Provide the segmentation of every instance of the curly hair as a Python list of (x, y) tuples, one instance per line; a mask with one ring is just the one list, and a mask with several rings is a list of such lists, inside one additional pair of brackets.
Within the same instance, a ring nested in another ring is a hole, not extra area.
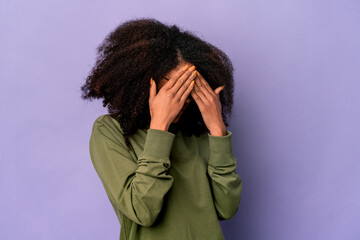
[[(225, 126), (229, 126), (227, 117), (231, 115), (233, 103), (233, 67), (231, 61), (225, 53), (213, 45), (202, 40), (191, 32), (182, 30), (176, 25), (168, 26), (153, 18), (137, 18), (123, 23), (116, 27), (103, 41), (97, 48), (97, 55), (96, 62), (86, 79), (85, 83), (81, 88), (83, 100), (103, 98), (103, 107), (108, 106), (109, 115), (118, 121), (122, 129), (126, 145), (130, 150), (130, 143), (128, 138), (140, 128), (142, 129), (149, 125), (151, 118), (149, 108), (149, 90), (151, 77), (157, 82), (184, 60), (195, 65), (197, 70), (213, 89), (225, 85), (219, 96), (222, 107), (222, 114)], [(195, 134), (197, 136), (208, 131), (195, 101), (192, 101), (183, 113), (176, 126), (187, 135)]]

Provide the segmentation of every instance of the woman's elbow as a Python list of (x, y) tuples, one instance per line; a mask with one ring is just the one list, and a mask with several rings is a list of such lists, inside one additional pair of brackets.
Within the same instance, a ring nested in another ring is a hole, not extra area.
[(238, 208), (233, 209), (235, 210), (231, 210), (219, 212), (219, 210), (217, 213), (219, 221), (220, 220), (229, 220), (234, 217), (235, 213), (236, 214), (238, 210)]
[(151, 227), (155, 222), (157, 218), (157, 216), (154, 216), (148, 215), (146, 216), (145, 216), (140, 219), (139, 220), (138, 224), (145, 227)]

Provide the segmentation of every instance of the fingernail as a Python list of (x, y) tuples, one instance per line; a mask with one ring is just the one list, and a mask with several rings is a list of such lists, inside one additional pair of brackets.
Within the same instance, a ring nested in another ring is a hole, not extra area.
[(191, 76), (194, 80), (197, 76), (197, 75), (194, 71)]
[(184, 71), (190, 66), (186, 65), (183, 67), (183, 71)]
[(191, 66), (189, 69), (189, 71), (193, 71), (195, 68), (195, 66)]
[(150, 83), (151, 86), (153, 80), (151, 76)]

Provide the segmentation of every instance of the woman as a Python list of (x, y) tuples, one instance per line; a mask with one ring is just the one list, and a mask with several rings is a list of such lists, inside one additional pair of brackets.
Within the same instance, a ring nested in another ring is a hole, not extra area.
[(237, 161), (232, 152), (231, 132), (225, 129), (228, 125), (226, 115), (231, 112), (233, 101), (233, 66), (225, 53), (187, 31), (183, 32), (176, 25), (168, 26), (154, 19), (143, 18), (125, 22), (110, 33), (98, 48), (98, 57), (95, 65), (82, 88), (84, 99), (103, 98), (103, 106), (108, 106), (109, 114), (100, 115), (94, 122), (90, 142), (90, 153), (92, 162), (121, 225), (120, 239), (192, 240), (215, 240), (224, 239), (219, 220), (230, 219), (237, 212), (242, 190), (241, 178), (236, 172)]

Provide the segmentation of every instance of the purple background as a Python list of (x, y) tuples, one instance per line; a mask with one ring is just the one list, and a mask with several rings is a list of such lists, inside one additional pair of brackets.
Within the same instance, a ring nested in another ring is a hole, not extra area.
[(121, 22), (136, 17), (153, 17), (168, 24), (176, 24), (223, 49), (233, 61), (236, 81), (234, 114), (229, 128), (233, 133), (234, 152), (238, 160), (238, 170), (243, 182), (243, 193), (238, 212), (233, 219), (221, 223), (226, 239), (264, 240), (343, 239), (360, 239), (360, 51), (360, 2), (356, 0), (260, 1), (90, 1), (11, 1), (0, 2), (1, 34), (1, 81), (0, 188), (0, 239), (68, 239), (119, 239), (119, 225), (110, 203), (91, 163), (88, 145), (94, 119), (107, 111), (99, 101), (85, 103), (80, 98), (80, 87), (95, 61), (95, 49), (108, 33)]

